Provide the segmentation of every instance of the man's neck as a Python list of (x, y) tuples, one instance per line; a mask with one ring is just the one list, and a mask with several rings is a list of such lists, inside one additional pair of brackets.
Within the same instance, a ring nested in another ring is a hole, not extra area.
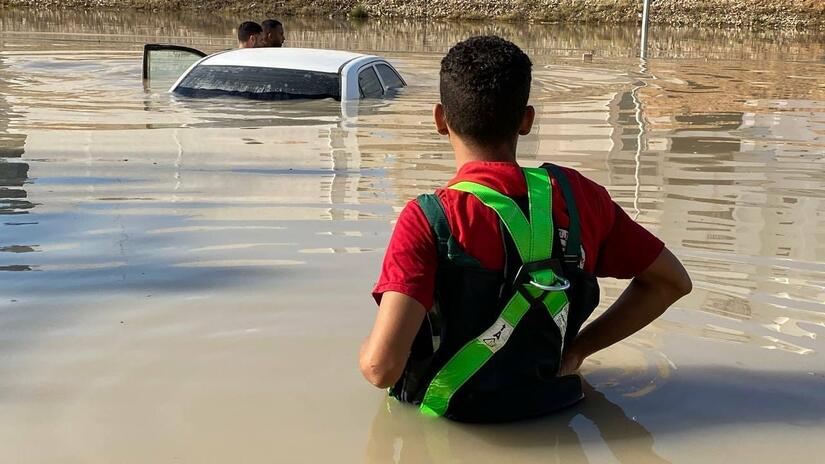
[(454, 151), (456, 163), (456, 169), (460, 170), (465, 163), (475, 161), (500, 162), (516, 162), (516, 145), (515, 140), (511, 143), (506, 142), (493, 144), (482, 144), (467, 143), (459, 137), (452, 135), (450, 141)]

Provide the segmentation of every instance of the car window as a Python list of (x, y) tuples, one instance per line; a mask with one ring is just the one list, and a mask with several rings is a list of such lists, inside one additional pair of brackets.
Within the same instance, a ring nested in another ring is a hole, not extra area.
[(375, 66), (384, 84), (386, 90), (392, 89), (396, 89), (404, 87), (404, 83), (395, 71), (391, 67), (386, 64), (380, 63)]
[(176, 81), (181, 74), (197, 61), (206, 56), (204, 52), (191, 48), (177, 45), (165, 44), (145, 44), (143, 55), (143, 78), (154, 83), (158, 81), (166, 81), (167, 86)]
[(200, 59), (200, 56), (185, 52), (174, 50), (153, 50), (148, 52), (146, 61), (147, 65), (144, 74), (147, 79), (157, 80), (162, 79), (172, 79), (173, 82), (194, 63)]
[(298, 70), (241, 66), (227, 66), (201, 65), (192, 70), (173, 91), (178, 94), (191, 97), (208, 97), (220, 95), (235, 96), (264, 100), (271, 100), (332, 98), (340, 100), (340, 79), (338, 74)]
[(373, 67), (371, 66), (359, 72), (358, 80), (362, 95), (365, 98), (379, 98), (383, 96), (384, 90)]

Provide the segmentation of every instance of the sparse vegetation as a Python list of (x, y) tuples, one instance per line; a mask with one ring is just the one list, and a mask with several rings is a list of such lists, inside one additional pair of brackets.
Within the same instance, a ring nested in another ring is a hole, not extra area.
[[(477, 20), (495, 19), (507, 21), (624, 23), (638, 21), (642, 3), (638, 0), (420, 0), (409, 0), (402, 2), (388, 2), (384, 0), (317, 0), (310, 2), (303, 0), (260, 0), (252, 3), (240, 0), (0, 0), (0, 4), (8, 7), (51, 8), (193, 10), (248, 12), (266, 12), (275, 15), (329, 16), (334, 15), (359, 20), (369, 17), (390, 17)], [(825, 0), (656, 0), (652, 5), (651, 18), (654, 23), (675, 25), (730, 26), (770, 29), (796, 29), (825, 30)]]
[(527, 15), (520, 11), (515, 11), (513, 12), (504, 14), (497, 17), (496, 19), (501, 21), (512, 22), (517, 22), (524, 21), (529, 19)]
[(471, 11), (459, 10), (445, 15), (445, 19), (458, 20), (479, 21), (487, 19), (491, 19), (478, 11)]
[(350, 10), (347, 15), (349, 18), (356, 19), (366, 19), (369, 15), (367, 9), (364, 5), (359, 3)]

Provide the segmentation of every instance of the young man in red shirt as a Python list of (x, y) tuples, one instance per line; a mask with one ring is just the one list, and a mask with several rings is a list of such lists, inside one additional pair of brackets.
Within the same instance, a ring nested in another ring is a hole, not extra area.
[[(360, 368), (366, 379), (379, 388), (391, 387), (390, 394), (402, 401), (418, 405), (424, 413), (465, 421), (489, 422), (515, 420), (545, 414), (582, 399), (580, 379), (575, 373), (588, 356), (620, 341), (644, 327), (691, 290), (691, 280), (678, 259), (656, 237), (629, 218), (603, 188), (571, 169), (548, 165), (538, 168), (521, 168), (515, 158), (518, 136), (529, 134), (536, 113), (528, 103), (532, 62), (517, 46), (496, 36), (474, 37), (455, 45), (442, 60), (440, 75), (441, 102), (433, 110), (438, 133), (448, 136), (454, 151), (458, 172), (445, 188), (410, 202), (398, 218), (373, 295), (380, 306), (375, 324), (360, 353)], [(597, 277), (633, 278), (626, 290), (603, 314), (579, 330), (598, 303)]]

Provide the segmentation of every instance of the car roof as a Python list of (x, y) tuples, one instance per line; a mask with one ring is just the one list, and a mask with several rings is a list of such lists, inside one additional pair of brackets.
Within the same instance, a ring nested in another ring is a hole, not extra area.
[(245, 49), (237, 49), (215, 54), (203, 59), (198, 65), (215, 66), (242, 66), (266, 68), (294, 69), (328, 73), (337, 73), (347, 63), (358, 58), (369, 57), (370, 55), (361, 54), (343, 51), (302, 48), (249, 48)]

